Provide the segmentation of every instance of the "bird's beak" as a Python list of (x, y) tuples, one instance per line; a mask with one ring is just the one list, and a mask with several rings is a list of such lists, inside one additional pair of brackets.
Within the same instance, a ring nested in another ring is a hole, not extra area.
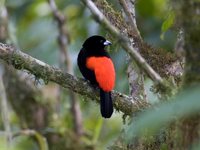
[(113, 44), (109, 41), (107, 40), (103, 43), (105, 47), (106, 46)]

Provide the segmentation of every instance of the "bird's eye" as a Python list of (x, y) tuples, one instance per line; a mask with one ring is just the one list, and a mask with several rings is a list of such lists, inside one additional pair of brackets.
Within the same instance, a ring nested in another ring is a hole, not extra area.
[(104, 41), (105, 40), (100, 40), (100, 43), (103, 43)]

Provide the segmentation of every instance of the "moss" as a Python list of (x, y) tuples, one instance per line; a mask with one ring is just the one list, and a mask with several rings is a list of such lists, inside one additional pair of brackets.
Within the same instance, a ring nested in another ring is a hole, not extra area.
[[(12, 59), (8, 58), (8, 63), (11, 63), (15, 68), (19, 70), (28, 69), (27, 67), (26, 69), (26, 65), (29, 63), (36, 63), (34, 62), (25, 62), (25, 60), (21, 58), (22, 57), (18, 55), (17, 51), (13, 51), (15, 52), (13, 54), (11, 58)], [(39, 79), (43, 79), (44, 83), (47, 84), (48, 84), (49, 80), (49, 73), (44, 71), (42, 67), (37, 67), (37, 68), (35, 67), (34, 69), (30, 70), (31, 74), (34, 74), (35, 75), (35, 79), (36, 81), (38, 80), (39, 82)]]
[(141, 55), (143, 56), (150, 65), (150, 66), (154, 67), (152, 68), (162, 76), (160, 77), (167, 78), (169, 77), (167, 73), (166, 72), (166, 67), (172, 65), (178, 59), (179, 59), (176, 55), (161, 48), (157, 48), (157, 49), (146, 43), (144, 43), (140, 45), (141, 49), (140, 50)]
[(19, 56), (14, 54), (12, 58), (11, 57), (11, 62), (14, 67), (19, 70), (20, 70), (24, 69), (25, 61), (24, 63), (24, 59), (23, 61), (20, 57), (17, 57)]
[(96, 0), (95, 3), (100, 10), (101, 8), (101, 10), (106, 17), (107, 18), (108, 18), (111, 23), (116, 27), (119, 29), (121, 29), (126, 28), (126, 24), (123, 19), (122, 14), (122, 12), (114, 10), (111, 4), (110, 4), (105, 0)]
[(141, 47), (140, 52), (147, 62), (160, 76), (166, 80), (165, 83), (166, 86), (165, 87), (159, 84), (155, 84), (151, 89), (154, 93), (158, 93), (161, 95), (162, 99), (167, 99), (175, 93), (176, 88), (174, 87), (173, 90), (175, 91), (172, 91), (172, 87), (174, 86), (174, 81), (178, 86), (180, 84), (181, 78), (180, 76), (173, 76), (173, 80), (172, 77), (172, 75), (166, 71), (166, 69), (168, 66), (172, 66), (176, 61), (180, 59), (178, 56), (173, 53), (167, 51), (161, 48), (157, 48), (157, 49), (146, 43), (142, 43), (144, 44), (138, 45)]

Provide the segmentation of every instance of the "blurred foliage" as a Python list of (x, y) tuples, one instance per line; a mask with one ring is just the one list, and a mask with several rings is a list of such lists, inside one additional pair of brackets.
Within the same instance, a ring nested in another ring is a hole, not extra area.
[[(53, 17), (47, 1), (45, 0), (6, 0), (5, 4), (8, 10), (9, 16), (9, 24), (10, 38), (18, 47), (36, 58), (54, 66), (59, 66), (59, 53), (57, 40), (58, 32), (57, 25)], [(173, 22), (171, 17), (167, 18), (165, 14), (168, 13), (168, 5), (166, 0), (139, 0), (136, 2), (137, 16), (137, 24), (143, 38), (148, 42), (156, 46), (160, 46), (168, 50), (172, 50), (175, 42), (176, 35), (170, 28)], [(69, 33), (70, 40), (69, 47), (70, 55), (75, 72), (77, 76), (81, 77), (80, 73), (77, 68), (76, 61), (77, 55), (81, 47), (84, 40), (90, 35), (97, 34), (108, 36), (106, 31), (95, 22), (91, 16), (89, 10), (85, 9), (80, 0), (60, 0), (56, 2), (60, 11), (67, 17), (66, 28)], [(120, 134), (123, 125), (122, 114), (116, 112), (110, 120), (102, 120), (99, 111), (99, 105), (93, 102), (85, 101), (85, 97), (79, 96), (80, 100), (82, 113), (84, 130), (87, 135), (82, 138), (82, 139), (85, 144), (94, 146), (96, 150), (102, 150), (113, 142)], [(187, 105), (186, 98), (188, 97), (183, 97), (183, 101), (176, 101), (173, 103), (167, 104), (169, 103), (162, 104), (161, 108), (164, 108), (156, 111), (148, 111), (138, 117), (136, 124), (130, 126), (129, 132), (129, 136), (139, 132), (142, 127), (154, 127), (154, 122), (160, 121), (157, 127), (161, 125), (161, 123), (169, 121), (169, 115), (177, 112), (171, 111), (170, 107), (178, 105), (181, 107)], [(52, 113), (50, 124), (45, 131), (57, 132), (62, 135), (67, 133), (70, 137), (73, 130), (73, 126), (69, 100), (69, 95), (62, 95), (59, 107), (61, 111)], [(116, 41), (113, 40), (113, 45), (108, 48), (115, 65), (117, 73), (116, 85), (115, 89), (121, 92), (128, 94), (129, 92), (126, 71), (127, 67), (126, 54), (119, 46)], [(14, 138), (11, 144), (11, 150), (38, 150), (38, 144), (28, 136)], [(41, 84), (37, 87), (41, 89), (54, 106), (56, 102), (56, 92), (57, 86), (54, 84), (45, 85)], [(16, 115), (11, 115), (11, 120), (12, 130), (17, 131), (20, 129), (19, 120)], [(4, 135), (0, 133), (0, 150), (6, 150), (6, 139)], [(115, 9), (121, 9), (117, 0), (110, 1)], [(148, 91), (151, 102), (158, 98)], [(150, 85), (150, 81), (146, 81), (145, 86), (149, 89)], [(161, 41), (160, 36), (165, 31), (165, 38)], [(0, 120), (0, 129), (3, 130), (2, 123)], [(198, 94), (194, 93), (193, 98)]]
[(7, 144), (6, 139), (4, 135), (0, 135), (0, 150), (8, 150), (6, 149), (13, 150), (26, 150), (26, 149), (30, 150), (39, 149), (39, 148), (36, 142), (35, 142), (29, 137), (25, 136), (21, 136), (13, 139), (11, 144), (9, 145), (6, 144), (6, 142)]
[(126, 137), (127, 141), (131, 141), (134, 137), (141, 136), (147, 137), (155, 134), (163, 128), (168, 127), (165, 125), (169, 125), (172, 121), (178, 120), (184, 117), (194, 115), (192, 114), (196, 114), (199, 112), (200, 106), (199, 100), (200, 94), (199, 92), (200, 88), (198, 87), (196, 88), (188, 89), (183, 91), (180, 93), (170, 101), (157, 105), (156, 105), (154, 109), (147, 110), (143, 113), (139, 115), (135, 118), (135, 121), (131, 123), (129, 127), (127, 129), (125, 137)]
[(161, 39), (164, 40), (164, 36), (165, 32), (167, 32), (168, 29), (169, 31), (170, 26), (171, 28), (174, 23), (175, 15), (173, 11), (170, 11), (169, 14), (164, 22), (163, 22), (161, 30), (162, 30)]
[(173, 51), (175, 40), (176, 42), (176, 32), (168, 28), (166, 28), (165, 33), (165, 38), (163, 39), (160, 38), (163, 32), (162, 28), (163, 24), (167, 24), (164, 22), (168, 22), (172, 20), (172, 18), (170, 18), (171, 11), (170, 6), (168, 2), (168, 0), (137, 0), (136, 3), (136, 14), (137, 24), (140, 32), (145, 41), (154, 45), (155, 46), (159, 46), (169, 51)]

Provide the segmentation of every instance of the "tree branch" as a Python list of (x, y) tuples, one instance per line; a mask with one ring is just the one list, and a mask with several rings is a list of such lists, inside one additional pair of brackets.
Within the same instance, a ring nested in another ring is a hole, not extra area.
[[(77, 93), (78, 93), (98, 102), (99, 102), (99, 94), (98, 89), (97, 87), (93, 87), (86, 81), (80, 78), (78, 78), (67, 73), (63, 73), (60, 69), (53, 67), (22, 52), (6, 44), (0, 43), (0, 58), (17, 69), (22, 70), (27, 70), (32, 74), (34, 74), (36, 78), (42, 78), (46, 84), (49, 81), (55, 82), (63, 87), (71, 90)], [(135, 112), (137, 112), (151, 105), (142, 100), (138, 101), (134, 101), (133, 98), (118, 92), (114, 91), (112, 91), (112, 95), (114, 103), (114, 107), (118, 110), (126, 114), (126, 115), (130, 115)]]
[[(135, 65), (130, 57), (131, 56), (127, 56), (128, 63), (127, 72), (128, 76), (129, 86), (130, 93), (132, 97), (142, 97), (147, 100), (147, 97), (146, 92), (144, 86), (144, 73)], [(139, 31), (137, 28), (135, 16), (135, 5), (130, 2), (130, 0), (119, 0), (119, 2), (121, 5), (125, 14), (126, 14), (126, 18), (125, 19), (127, 24), (130, 24), (130, 27), (129, 27), (134, 36), (130, 38), (130, 42), (132, 47), (137, 51), (140, 52), (141, 50), (142, 49), (138, 46), (140, 45), (135, 43), (138, 42), (133, 38), (140, 39), (138, 40), (142, 41)], [(128, 30), (126, 34), (128, 37)], [(124, 29), (119, 29), (122, 30)]]
[(121, 34), (116, 27), (111, 24), (107, 19), (99, 10), (94, 3), (90, 0), (82, 0), (82, 1), (90, 10), (94, 16), (97, 21), (104, 27), (105, 27), (108, 32), (109, 32), (115, 37), (119, 40), (119, 43), (126, 51), (137, 64), (138, 65), (142, 68), (153, 81), (164, 86), (165, 86), (164, 81), (160, 76), (159, 74), (154, 71), (154, 70), (145, 60), (133, 47), (131, 47), (127, 39), (129, 38), (121, 35)]
[(131, 29), (133, 30), (135, 37), (136, 35), (138, 39), (142, 39), (141, 38), (138, 28), (137, 30), (137, 26), (135, 16), (135, 4), (134, 6), (135, 0), (134, 1), (133, 5), (130, 0), (119, 0), (120, 3), (123, 8), (124, 11), (126, 15), (127, 16), (132, 28)]

